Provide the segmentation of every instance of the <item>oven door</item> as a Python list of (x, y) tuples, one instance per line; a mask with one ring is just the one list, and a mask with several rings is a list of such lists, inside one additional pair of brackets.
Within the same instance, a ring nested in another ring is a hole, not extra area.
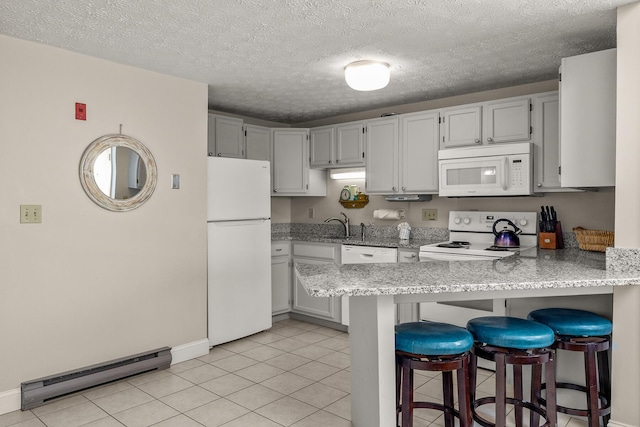
[(447, 197), (474, 196), (496, 196), (509, 194), (508, 166), (509, 156), (494, 156), (490, 157), (481, 157), (462, 159), (448, 159), (439, 161), (439, 195)]

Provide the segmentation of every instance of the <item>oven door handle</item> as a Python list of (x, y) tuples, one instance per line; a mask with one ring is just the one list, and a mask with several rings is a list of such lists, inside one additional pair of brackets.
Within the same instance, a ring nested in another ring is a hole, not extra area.
[(508, 156), (504, 156), (503, 173), (501, 178), (502, 184), (502, 189), (507, 192), (508, 186), (508, 174), (509, 158)]

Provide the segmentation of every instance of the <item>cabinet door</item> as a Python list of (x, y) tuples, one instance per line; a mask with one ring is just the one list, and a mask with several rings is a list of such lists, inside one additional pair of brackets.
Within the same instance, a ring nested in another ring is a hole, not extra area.
[(347, 166), (352, 167), (365, 165), (364, 152), (365, 154), (364, 133), (364, 123), (358, 122), (336, 126), (335, 161), (336, 166)]
[(214, 116), (215, 122), (215, 148), (214, 155), (220, 157), (244, 158), (244, 143), (243, 120), (229, 117)]
[(602, 51), (561, 59), (560, 104), (560, 149), (561, 183), (562, 187), (595, 187), (615, 185), (616, 100), (616, 48)]
[(530, 113), (531, 107), (531, 102), (529, 97), (492, 102), (484, 104), (483, 109), (484, 118), (483, 133), (484, 139), (486, 143), (497, 143), (530, 141), (531, 137)]
[(398, 117), (379, 119), (367, 122), (366, 131), (366, 178), (365, 185), (367, 193), (390, 194), (398, 193), (399, 189), (398, 178)]
[[(306, 291), (300, 282), (300, 280), (296, 277), (294, 286), (293, 311), (299, 312), (305, 314), (338, 322), (340, 322), (340, 316), (341, 312), (338, 305), (339, 298), (331, 297), (311, 297)], [(332, 263), (332, 261), (327, 261), (299, 258), (294, 258), (294, 267), (296, 263), (317, 264), (325, 264)]]
[(270, 161), (271, 139), (271, 130), (268, 128), (252, 125), (247, 125), (245, 128), (246, 154), (247, 159)]
[(290, 311), (291, 303), (291, 273), (289, 260), (288, 256), (271, 257), (271, 277), (272, 299), (272, 314), (274, 315)]
[(332, 166), (334, 162), (334, 136), (335, 128), (332, 126), (326, 127), (314, 128), (310, 130), (310, 167), (325, 168)]
[(552, 93), (534, 97), (533, 103), (534, 129), (533, 128), (535, 177), (534, 183), (536, 192), (542, 192), (560, 189), (559, 160), (559, 101), (558, 92)]
[(473, 106), (471, 107), (466, 107), (444, 110), (441, 115), (442, 123), (442, 148), (450, 148), (464, 146), (476, 145), (482, 143), (481, 133), (482, 121), (482, 106)]
[(273, 129), (273, 157), (272, 161), (273, 189), (275, 195), (305, 194), (308, 188), (308, 130), (288, 129)]
[(400, 153), (401, 163), (401, 192), (412, 194), (421, 194), (438, 191), (438, 162), (439, 134), (439, 114), (435, 112), (423, 112), (400, 116), (401, 138), (401, 149)]

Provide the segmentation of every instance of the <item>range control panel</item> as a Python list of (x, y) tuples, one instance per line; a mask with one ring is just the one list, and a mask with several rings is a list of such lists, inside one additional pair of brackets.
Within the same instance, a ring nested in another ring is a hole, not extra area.
[[(535, 235), (537, 232), (537, 212), (504, 212), (482, 211), (451, 211), (449, 214), (449, 231), (477, 232), (492, 232), (493, 224), (500, 219), (506, 219), (510, 221), (522, 230), (522, 234), (530, 234)], [(498, 231), (502, 230), (505, 226), (511, 229), (507, 222), (503, 221), (496, 226)]]

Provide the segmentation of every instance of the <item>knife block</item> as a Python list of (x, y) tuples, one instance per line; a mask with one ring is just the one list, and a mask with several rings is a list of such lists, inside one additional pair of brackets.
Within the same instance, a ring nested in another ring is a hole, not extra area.
[(538, 236), (539, 236), (539, 248), (544, 249), (560, 249), (564, 248), (564, 244), (563, 239), (561, 223), (557, 222), (555, 229), (555, 232), (540, 232)]

